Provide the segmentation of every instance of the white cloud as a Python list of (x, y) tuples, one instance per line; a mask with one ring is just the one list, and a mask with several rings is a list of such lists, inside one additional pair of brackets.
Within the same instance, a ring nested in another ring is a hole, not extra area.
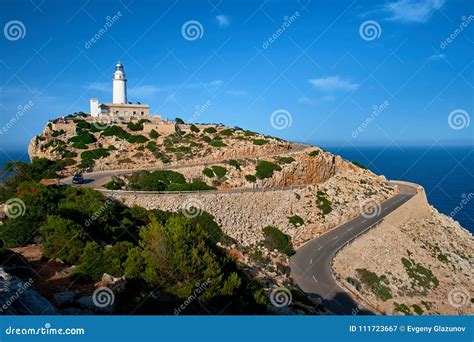
[(229, 26), (230, 24), (230, 18), (228, 16), (224, 15), (217, 15), (216, 18), (217, 22), (219, 26), (219, 27), (224, 28)]
[(347, 80), (342, 79), (338, 76), (330, 76), (325, 78), (313, 79), (308, 80), (314, 87), (324, 91), (353, 91), (358, 90), (359, 84), (353, 83)]
[(397, 0), (388, 3), (382, 7), (382, 10), (386, 12), (390, 15), (388, 19), (390, 20), (406, 22), (424, 22), (434, 10), (436, 10), (442, 7), (445, 0)]

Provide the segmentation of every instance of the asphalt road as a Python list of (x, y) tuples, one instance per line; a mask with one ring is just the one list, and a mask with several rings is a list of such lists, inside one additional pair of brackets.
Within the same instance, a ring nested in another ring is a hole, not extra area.
[(399, 187), (400, 193), (380, 204), (379, 214), (372, 217), (361, 215), (302, 245), (290, 259), (291, 276), (303, 291), (312, 299), (322, 304), (326, 309), (335, 314), (341, 315), (364, 314), (375, 314), (357, 303), (342, 289), (338, 286), (333, 277), (332, 268), (332, 260), (337, 252), (348, 243), (369, 229), (416, 194), (417, 188), (408, 185), (396, 183)]
[[(82, 186), (93, 188), (98, 188), (110, 181), (113, 176), (133, 174), (133, 172), (142, 171), (171, 170), (175, 170), (188, 167), (213, 165), (219, 163), (228, 161), (230, 158), (226, 159), (196, 163), (180, 164), (172, 164), (164, 166), (144, 168), (115, 170), (99, 171), (84, 173), (83, 172), (84, 182)], [(289, 153), (301, 151), (310, 147), (309, 145), (299, 144), (295, 143), (291, 145), (289, 150), (285, 152), (267, 154), (256, 157), (248, 157), (253, 159), (257, 158), (272, 157), (281, 155), (285, 155)], [(60, 180), (60, 184), (72, 185), (72, 176), (70, 176)]]

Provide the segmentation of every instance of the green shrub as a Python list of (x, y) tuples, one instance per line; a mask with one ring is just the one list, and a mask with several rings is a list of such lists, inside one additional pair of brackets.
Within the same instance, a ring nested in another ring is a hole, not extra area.
[(212, 134), (217, 132), (216, 128), (212, 127), (208, 127), (203, 130), (206, 133)]
[(248, 130), (245, 130), (244, 133), (245, 136), (254, 136), (258, 135), (258, 133)]
[(347, 282), (356, 288), (356, 290), (360, 292), (362, 289), (361, 283), (356, 279), (352, 277), (347, 277), (346, 280)]
[(294, 254), (294, 251), (290, 241), (290, 237), (282, 232), (278, 228), (271, 226), (267, 226), (263, 228), (264, 239), (265, 237), (264, 242), (265, 246), (271, 250), (276, 249), (281, 252), (287, 255), (291, 255)]
[(211, 143), (212, 139), (208, 136), (204, 136), (200, 139), (207, 143)]
[(412, 286), (419, 286), (423, 288), (428, 289), (437, 288), (439, 284), (439, 280), (434, 275), (431, 270), (416, 262), (402, 257), (401, 261), (408, 275), (412, 282)]
[(184, 121), (180, 118), (175, 118), (175, 123), (178, 124), (184, 124)]
[(258, 146), (266, 144), (268, 141), (264, 139), (254, 139), (253, 142), (254, 145), (260, 145)]
[(376, 273), (369, 271), (366, 269), (355, 269), (362, 283), (368, 286), (376, 296), (380, 298), (384, 301), (393, 298), (391, 292), (390, 288), (384, 285), (384, 281), (382, 280), (382, 276), (378, 277)]
[(142, 135), (130, 135), (126, 140), (130, 143), (144, 143), (148, 141), (149, 141), (149, 139)]
[(152, 141), (151, 141), (147, 143), (146, 148), (153, 153), (157, 151), (157, 146), (156, 142)]
[(413, 304), (412, 307), (414, 310), (416, 314), (421, 315), (422, 315), (424, 311), (423, 310), (419, 305), (415, 304)]
[(100, 159), (100, 158), (109, 156), (109, 152), (107, 149), (103, 148), (98, 148), (93, 150), (82, 152), (81, 155), (81, 159), (86, 160), (91, 160)]
[(133, 163), (133, 161), (129, 158), (122, 158), (124, 159), (119, 159), (118, 162), (120, 164), (126, 164)]
[(262, 179), (269, 178), (273, 176), (274, 171), (281, 171), (281, 167), (279, 165), (272, 163), (268, 161), (260, 161), (256, 166), (256, 176), (257, 178)]
[(51, 134), (52, 137), (57, 137), (65, 134), (66, 132), (62, 129), (58, 131), (53, 131)]
[(74, 143), (89, 144), (97, 141), (97, 139), (91, 134), (85, 131), (81, 131), (76, 135), (68, 139), (68, 141)]
[(328, 213), (332, 212), (332, 202), (328, 199), (326, 198), (327, 194), (325, 192), (319, 191), (317, 193), (317, 197), (316, 202), (318, 209), (320, 209), (321, 210), (323, 215), (330, 214)]
[(190, 126), (190, 130), (195, 133), (201, 132), (200, 131), (200, 129), (198, 127), (193, 124)]
[(216, 176), (220, 178), (225, 176), (227, 173), (227, 169), (225, 167), (219, 166), (211, 166), (212, 170)]
[(411, 315), (411, 312), (409, 307), (405, 304), (399, 304), (395, 302), (394, 305), (394, 310), (405, 314), (406, 315)]
[(206, 168), (202, 170), (202, 173), (208, 177), (211, 178), (213, 178), (215, 175), (213, 170), (209, 168)]
[(282, 165), (287, 164), (289, 164), (295, 161), (295, 159), (291, 157), (280, 157), (278, 160), (278, 164)]
[(170, 185), (175, 183), (180, 184), (185, 184), (186, 182), (185, 177), (181, 174), (177, 172), (166, 170), (159, 170), (154, 172), (142, 171), (135, 172), (128, 177), (129, 183), (129, 187), (133, 190), (156, 191), (163, 191), (167, 190)]
[(84, 250), (79, 263), (75, 271), (75, 275), (88, 280), (95, 281), (100, 280), (103, 274), (107, 273), (113, 276), (118, 277), (123, 275), (125, 267), (125, 263), (127, 259), (129, 250), (134, 246), (129, 242), (124, 242), (119, 242), (109, 248), (105, 249), (95, 242), (88, 242)]
[(123, 181), (119, 179), (113, 179), (113, 180), (105, 184), (104, 187), (109, 190), (119, 190), (125, 185)]
[(113, 125), (106, 128), (106, 129), (102, 131), (101, 136), (115, 136), (123, 140), (125, 140), (132, 136), (119, 126), (115, 125)]
[(143, 124), (141, 122), (133, 123), (134, 122), (130, 122), (127, 124), (127, 128), (133, 131), (136, 131), (143, 130)]
[(245, 175), (245, 178), (248, 182), (255, 183), (257, 178), (255, 177), (257, 176), (251, 175)]
[(210, 190), (214, 190), (217, 188), (208, 185), (204, 182), (202, 181), (196, 180), (190, 183), (180, 184), (170, 184), (167, 189), (167, 191), (195, 191)]
[(215, 139), (210, 143), (211, 146), (216, 147), (226, 147), (227, 145), (223, 142), (221, 140)]
[(320, 153), (320, 151), (319, 150), (315, 150), (308, 153), (308, 155), (312, 157), (318, 156)]
[(77, 263), (82, 254), (87, 238), (82, 226), (71, 220), (65, 219), (58, 216), (49, 216), (46, 222), (40, 227), (40, 231), (43, 236), (44, 240), (42, 248), (44, 255), (53, 259), (58, 258), (70, 264)]
[(90, 123), (80, 119), (78, 121), (77, 119), (73, 121), (75, 122), (77, 128), (83, 130), (90, 129), (92, 127)]
[(240, 163), (236, 160), (232, 159), (228, 161), (229, 165), (230, 165), (234, 167), (238, 170), (242, 170), (241, 169)]
[(300, 227), (300, 226), (304, 225), (304, 221), (301, 217), (297, 215), (292, 215), (294, 216), (288, 217), (289, 221), (289, 223), (296, 227)]
[(232, 136), (233, 134), (233, 130), (231, 129), (225, 129), (219, 132), (219, 134), (223, 136)]
[(70, 145), (73, 147), (73, 148), (86, 150), (88, 149), (88, 145), (82, 142), (75, 142)]
[(150, 138), (155, 139), (159, 138), (160, 136), (160, 135), (156, 130), (152, 129), (149, 133)]

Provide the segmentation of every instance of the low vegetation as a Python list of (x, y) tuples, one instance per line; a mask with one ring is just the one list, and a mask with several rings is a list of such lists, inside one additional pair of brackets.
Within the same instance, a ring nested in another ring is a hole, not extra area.
[(327, 194), (326, 193), (322, 191), (318, 191), (317, 193), (316, 204), (318, 208), (319, 210), (320, 208), (322, 215), (326, 215), (333, 211), (332, 210), (332, 202), (327, 198)]
[(294, 216), (288, 217), (289, 221), (289, 223), (293, 225), (295, 227), (299, 227), (303, 225), (304, 225), (304, 221), (301, 217), (297, 215), (292, 215)]
[(127, 187), (131, 190), (148, 191), (186, 191), (209, 190), (214, 190), (215, 188), (206, 184), (206, 183), (199, 180), (195, 180), (189, 184), (181, 173), (167, 170), (159, 170), (154, 172), (142, 171), (134, 172), (133, 174), (127, 177), (129, 183)]
[(233, 166), (235, 169), (240, 170), (241, 170), (241, 166), (239, 162), (236, 160), (232, 159), (228, 161), (229, 165)]
[(245, 175), (245, 179), (249, 182), (251, 183), (255, 183), (257, 179), (256, 176), (252, 175)]
[(431, 270), (416, 262), (410, 259), (402, 258), (401, 261), (410, 279), (411, 279), (412, 287), (414, 290), (421, 289), (420, 293), (425, 293), (427, 290), (435, 288), (439, 286), (439, 281), (435, 275), (433, 274)]
[(389, 282), (388, 278), (384, 275), (379, 277), (376, 273), (369, 271), (366, 269), (356, 269), (357, 275), (361, 282), (363, 284), (369, 288), (375, 295), (385, 301), (389, 299), (393, 298), (391, 292), (390, 288), (386, 286)]
[(256, 172), (255, 176), (259, 179), (263, 179), (272, 177), (275, 170), (276, 171), (281, 171), (281, 167), (278, 165), (268, 161), (260, 161), (256, 166)]
[(278, 164), (281, 165), (290, 164), (296, 160), (292, 157), (280, 157), (278, 160)]
[(263, 228), (264, 240), (264, 244), (267, 248), (271, 250), (275, 249), (287, 255), (291, 255), (295, 253), (290, 240), (290, 237), (282, 232), (278, 228), (271, 226), (267, 226)]

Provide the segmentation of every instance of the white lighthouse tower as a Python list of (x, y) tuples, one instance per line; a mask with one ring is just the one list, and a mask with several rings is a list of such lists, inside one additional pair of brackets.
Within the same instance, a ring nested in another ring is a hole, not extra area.
[(113, 101), (111, 101), (115, 104), (127, 104), (126, 80), (123, 65), (120, 61), (116, 65), (116, 71), (114, 72), (113, 85)]

